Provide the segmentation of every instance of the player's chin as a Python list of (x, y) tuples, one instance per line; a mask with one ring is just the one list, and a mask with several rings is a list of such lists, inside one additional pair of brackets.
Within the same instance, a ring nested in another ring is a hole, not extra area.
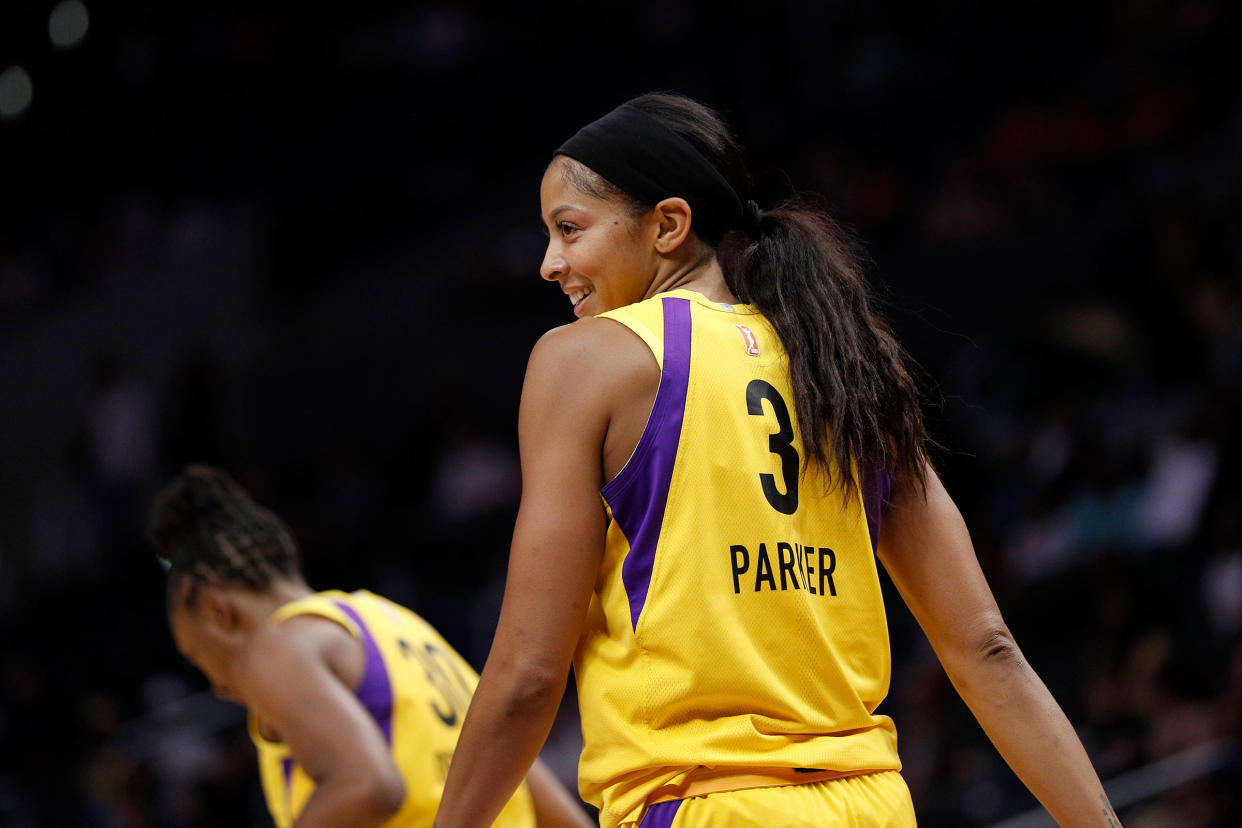
[(212, 688), (214, 695), (222, 701), (238, 704), (242, 703), (240, 698), (235, 695), (231, 689), (225, 686), (213, 684)]

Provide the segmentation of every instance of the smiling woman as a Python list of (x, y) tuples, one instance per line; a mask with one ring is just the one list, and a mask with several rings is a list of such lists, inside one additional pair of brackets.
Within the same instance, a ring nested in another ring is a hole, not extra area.
[[(571, 301), (576, 316), (592, 316), (607, 309), (629, 305), (646, 297), (654, 252), (652, 245), (644, 243), (642, 217), (624, 202), (590, 194), (572, 183), (586, 170), (572, 159), (558, 157), (549, 168), (541, 185), (541, 202), (548, 207), (546, 222), (551, 236), (540, 271), (543, 278), (558, 282)], [(689, 224), (688, 210), (683, 203), (666, 205), (663, 218)]]
[(584, 739), (579, 788), (600, 810), (602, 826), (910, 826), (916, 820), (896, 749), (895, 724), (875, 711), (888, 691), (891, 658), (875, 558), (882, 560), (960, 692), (1011, 766), (1063, 825), (1115, 825), (1098, 780), (1070, 725), (1008, 635), (956, 508), (928, 463), (919, 399), (900, 348), (871, 306), (865, 279), (832, 219), (792, 202), (764, 212), (750, 197), (749, 178), (729, 130), (712, 110), (682, 96), (646, 94), (585, 127), (557, 150), (542, 179), (540, 208), (550, 238), (540, 273), (567, 293), (579, 321), (545, 334), (530, 355), (519, 418), (523, 487), (499, 627), (451, 768), (437, 822), (439, 828), (488, 826), (536, 754), (552, 721), (571, 661), (578, 685)]

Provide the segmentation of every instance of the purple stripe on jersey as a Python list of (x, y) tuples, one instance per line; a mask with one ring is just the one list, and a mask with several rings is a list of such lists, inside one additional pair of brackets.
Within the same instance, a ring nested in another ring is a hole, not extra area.
[(681, 433), (690, 370), (691, 324), (690, 300), (666, 296), (662, 301), (664, 320), (664, 356), (660, 384), (652, 411), (640, 441), (627, 466), (600, 491), (629, 543), (629, 552), (622, 566), (622, 579), (629, 597), (632, 625), (636, 627), (647, 597)]
[(281, 760), (281, 767), (283, 776), (284, 786), (283, 790), (285, 807), (288, 812), (292, 813), (292, 778), (295, 762), (290, 756)]
[(877, 551), (881, 520), (887, 509), (893, 486), (893, 470), (877, 466), (870, 474), (864, 474), (862, 493), (870, 535), (873, 554)]
[(639, 825), (639, 828), (671, 828), (677, 812), (683, 800), (674, 800), (657, 804), (648, 809)]
[(359, 628), (365, 653), (365, 664), (363, 677), (354, 693), (379, 726), (387, 742), (391, 743), (391, 720), (393, 704), (392, 690), (385, 664), (378, 647), (365, 624), (355, 609), (343, 602), (334, 602)]

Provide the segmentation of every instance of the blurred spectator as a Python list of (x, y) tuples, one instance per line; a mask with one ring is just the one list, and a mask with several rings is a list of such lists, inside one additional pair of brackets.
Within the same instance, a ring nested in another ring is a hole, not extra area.
[(109, 498), (123, 500), (131, 496), (138, 485), (148, 480), (155, 469), (155, 432), (151, 397), (141, 383), (126, 373), (121, 362), (114, 355), (103, 355), (93, 365), (91, 399), (87, 413), (87, 449), (92, 478), (102, 488)]
[(51, 586), (69, 581), (88, 581), (98, 575), (105, 564), (105, 505), (100, 499), (89, 469), (84, 436), (77, 436), (72, 440), (64, 464), (56, 467), (35, 492), (32, 507), (31, 548), (31, 577), (38, 583)]

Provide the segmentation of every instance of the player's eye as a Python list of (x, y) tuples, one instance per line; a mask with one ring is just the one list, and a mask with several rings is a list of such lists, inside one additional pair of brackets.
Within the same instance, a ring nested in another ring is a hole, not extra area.
[(567, 237), (581, 229), (567, 222), (559, 221), (557, 223), (557, 228), (563, 237)]

